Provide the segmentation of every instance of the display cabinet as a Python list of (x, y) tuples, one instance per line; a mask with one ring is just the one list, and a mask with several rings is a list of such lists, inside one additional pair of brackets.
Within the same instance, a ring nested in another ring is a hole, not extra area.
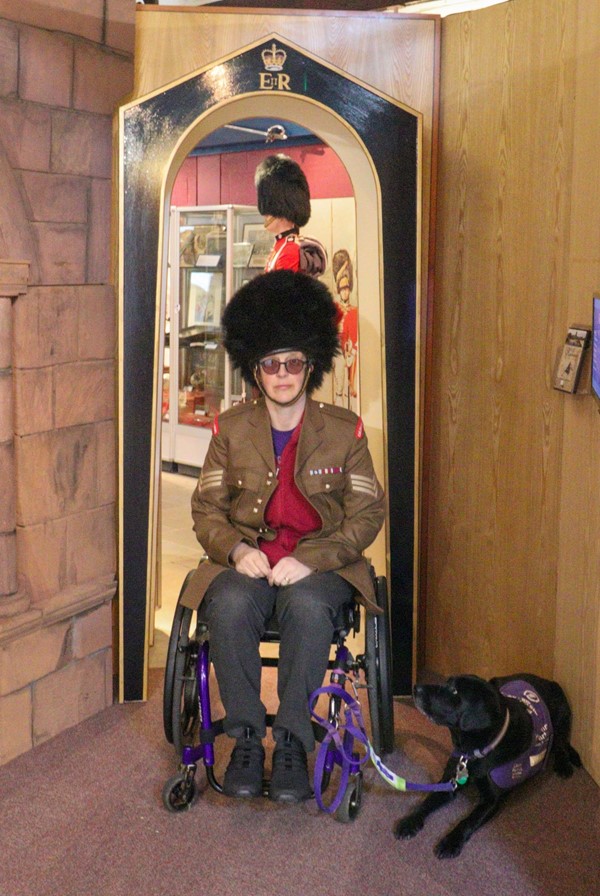
[(168, 294), (163, 381), (162, 422), (162, 458), (164, 462), (198, 468), (202, 466), (210, 438), (213, 421), (217, 413), (242, 400), (243, 383), (238, 372), (233, 372), (221, 342), (220, 320), (224, 305), (242, 284), (263, 271), (266, 257), (272, 245), (272, 237), (264, 230), (262, 218), (254, 207), (229, 205), (203, 208), (172, 208), (170, 216)]

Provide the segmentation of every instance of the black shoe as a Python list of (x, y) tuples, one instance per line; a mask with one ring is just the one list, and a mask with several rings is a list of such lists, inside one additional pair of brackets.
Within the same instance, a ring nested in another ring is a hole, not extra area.
[(300, 741), (288, 732), (283, 740), (277, 743), (273, 755), (272, 773), (269, 790), (269, 798), (277, 802), (296, 803), (305, 800), (310, 799), (313, 795), (308, 776), (306, 751)]
[(249, 798), (261, 796), (263, 791), (263, 773), (265, 753), (261, 740), (249, 727), (242, 737), (238, 738), (225, 773), (223, 787), (223, 794), (239, 798)]

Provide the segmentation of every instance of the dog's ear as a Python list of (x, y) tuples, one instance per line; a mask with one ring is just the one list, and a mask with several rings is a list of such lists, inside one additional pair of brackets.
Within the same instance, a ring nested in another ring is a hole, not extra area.
[(445, 686), (449, 693), (456, 695), (458, 693), (456, 683), (458, 679), (454, 676), (447, 678), (446, 683), (445, 681)]
[(487, 682), (475, 676), (462, 676), (458, 689), (461, 697), (461, 705), (460, 728), (464, 731), (484, 730), (493, 725), (502, 713), (500, 696), (498, 690)]
[(461, 714), (460, 721), (460, 729), (463, 731), (473, 731), (486, 729), (491, 725), (492, 720), (490, 715), (482, 704), (480, 702), (476, 705), (467, 706)]

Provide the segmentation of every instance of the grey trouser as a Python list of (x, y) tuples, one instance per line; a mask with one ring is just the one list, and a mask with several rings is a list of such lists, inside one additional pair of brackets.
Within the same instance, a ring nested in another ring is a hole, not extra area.
[(267, 622), (276, 607), (280, 630), (280, 640), (277, 687), (279, 706), (273, 726), (274, 740), (280, 739), (286, 730), (295, 735), (309, 752), (315, 745), (308, 704), (308, 696), (322, 684), (327, 667), (335, 620), (341, 606), (352, 599), (353, 587), (334, 572), (312, 574), (294, 584), (278, 587), (269, 585), (266, 579), (254, 579), (229, 568), (213, 580), (203, 599), (210, 633), (210, 656), (214, 666), (226, 716), (224, 727), (229, 736), (238, 737), (250, 726), (261, 738), (266, 735), (265, 707), (260, 698), (261, 670), (259, 643)]

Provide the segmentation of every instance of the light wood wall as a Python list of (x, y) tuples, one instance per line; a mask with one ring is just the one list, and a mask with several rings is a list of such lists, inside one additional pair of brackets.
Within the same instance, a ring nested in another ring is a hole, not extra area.
[(422, 663), (442, 675), (467, 670), (484, 676), (525, 671), (556, 677), (566, 689), (574, 710), (574, 740), (589, 771), (600, 781), (600, 417), (591, 396), (560, 394), (551, 385), (556, 352), (571, 322), (591, 323), (591, 294), (600, 288), (600, 93), (600, 4), (595, 0), (516, 0), (499, 6), (442, 20), (441, 107), (432, 371), (426, 599)]

